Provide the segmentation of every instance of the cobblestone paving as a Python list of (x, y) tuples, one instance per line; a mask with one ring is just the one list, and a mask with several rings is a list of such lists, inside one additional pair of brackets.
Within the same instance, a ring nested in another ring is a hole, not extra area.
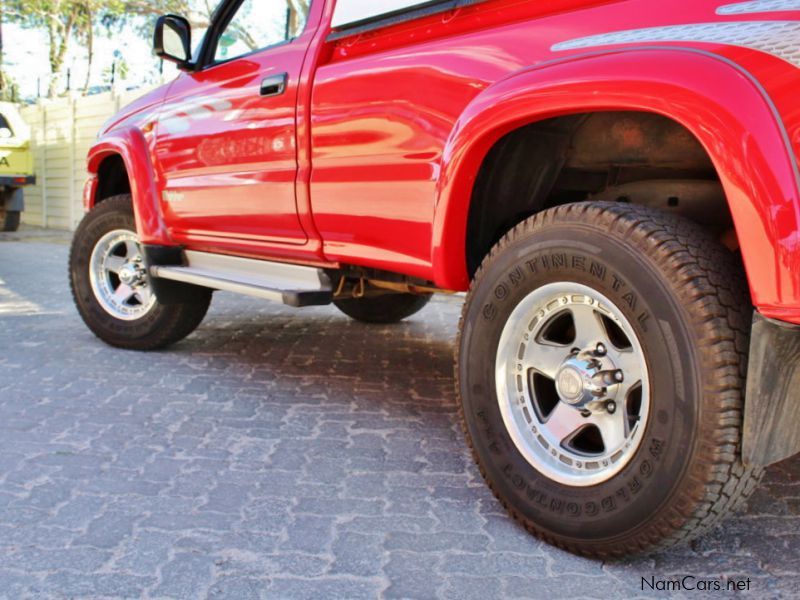
[(66, 280), (66, 236), (36, 232), (0, 236), (0, 597), (301, 598), (531, 598), (622, 597), (659, 595), (642, 588), (641, 577), (750, 577), (754, 597), (792, 597), (800, 587), (800, 458), (772, 468), (747, 511), (690, 547), (618, 564), (579, 559), (535, 540), (509, 520), (483, 484), (466, 451), (457, 418), (452, 379), (452, 346), (460, 305), (452, 300), (438, 301), (407, 323), (391, 327), (359, 325), (328, 307), (299, 311), (223, 294), (217, 296), (207, 320), (198, 332), (168, 351), (146, 354), (118, 351), (102, 345), (85, 328), (71, 305)]

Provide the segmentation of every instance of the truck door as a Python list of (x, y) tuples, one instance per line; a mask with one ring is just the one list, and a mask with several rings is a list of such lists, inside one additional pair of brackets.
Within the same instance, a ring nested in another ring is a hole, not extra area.
[(306, 243), (307, 237), (298, 217), (295, 187), (297, 173), (296, 112), (299, 79), (306, 53), (319, 21), (319, 9), (310, 14), (310, 0), (229, 0), (221, 4), (203, 45), (197, 70), (180, 76), (169, 91), (156, 131), (156, 164), (160, 172), (162, 208), (176, 241), (190, 247), (223, 250), (257, 248), (264, 245)]

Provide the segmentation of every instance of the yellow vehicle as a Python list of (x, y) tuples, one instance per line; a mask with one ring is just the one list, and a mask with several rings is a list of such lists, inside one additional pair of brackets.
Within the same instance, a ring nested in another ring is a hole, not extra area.
[(35, 185), (35, 177), (33, 173), (33, 158), (30, 149), (30, 130), (23, 120), (16, 106), (10, 103), (0, 102), (0, 231), (16, 231), (19, 226), (21, 213), (24, 209), (24, 186)]

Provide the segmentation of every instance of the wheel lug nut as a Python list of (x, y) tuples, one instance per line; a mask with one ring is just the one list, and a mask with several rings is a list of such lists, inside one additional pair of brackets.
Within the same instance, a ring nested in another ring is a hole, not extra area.
[(595, 350), (595, 355), (598, 356), (605, 356), (607, 353), (607, 349), (605, 345), (601, 343), (598, 343)]
[(619, 383), (623, 382), (624, 380), (624, 374), (622, 370), (617, 370), (614, 374), (614, 380)]
[(609, 400), (606, 404), (606, 410), (607, 410), (609, 414), (613, 414), (616, 412), (617, 406), (615, 401), (611, 400)]

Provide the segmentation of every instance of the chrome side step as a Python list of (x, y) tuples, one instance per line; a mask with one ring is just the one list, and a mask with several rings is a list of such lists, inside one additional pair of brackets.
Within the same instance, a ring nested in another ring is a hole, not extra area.
[(231, 256), (190, 251), (185, 252), (186, 266), (151, 266), (150, 273), (154, 277), (257, 297), (297, 307), (330, 304), (333, 299), (333, 287), (325, 272), (317, 268), (256, 260)]

